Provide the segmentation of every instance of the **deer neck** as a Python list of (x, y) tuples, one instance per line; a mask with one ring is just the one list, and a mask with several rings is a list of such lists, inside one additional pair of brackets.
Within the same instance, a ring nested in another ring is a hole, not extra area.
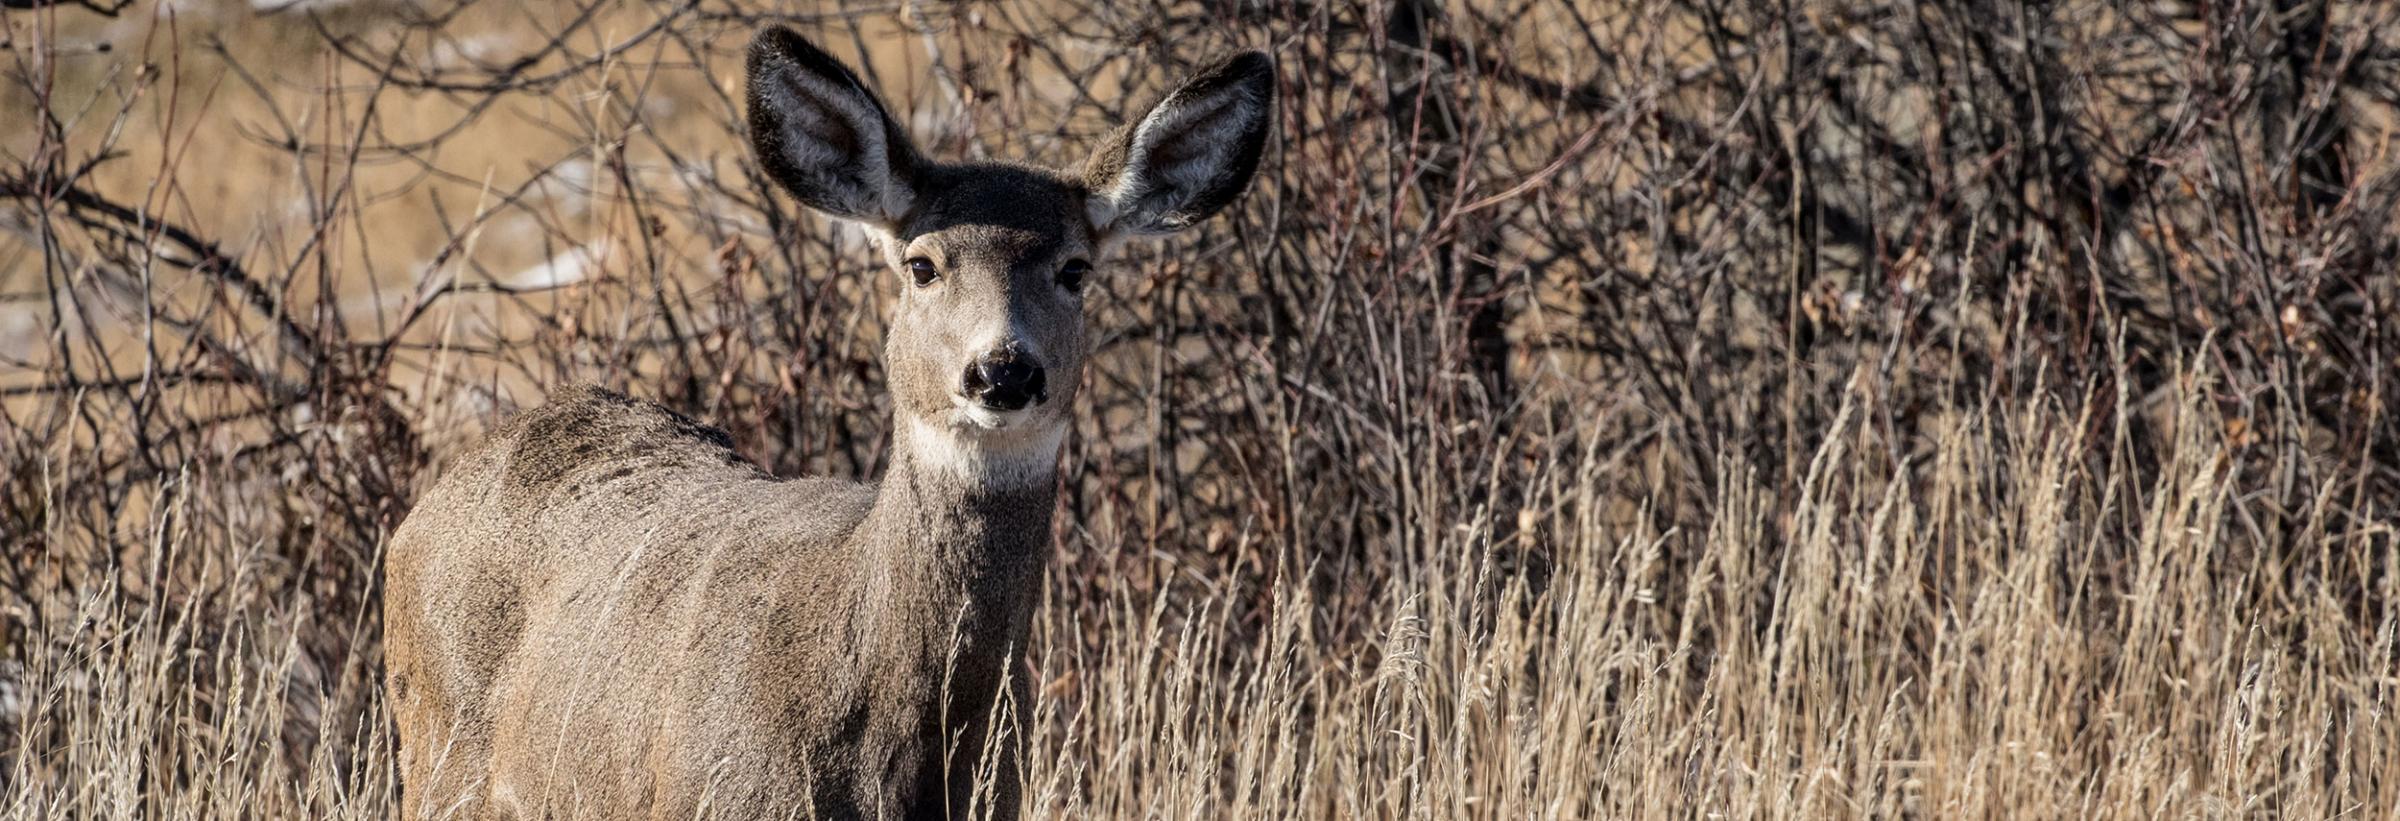
[(952, 666), (950, 677), (989, 678), (1013, 654), (1020, 654), (1050, 550), (1058, 455), (1065, 428), (1063, 421), (1041, 429), (960, 434), (904, 416), (896, 421), (892, 464), (862, 525), (860, 543), (867, 548), (860, 613), (884, 614), (872, 634), (907, 667)]

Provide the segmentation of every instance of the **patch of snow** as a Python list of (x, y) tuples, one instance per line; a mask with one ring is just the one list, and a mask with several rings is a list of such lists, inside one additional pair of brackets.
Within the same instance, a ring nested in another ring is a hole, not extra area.
[(557, 287), (582, 281), (601, 271), (610, 254), (610, 244), (604, 239), (597, 239), (561, 252), (540, 263), (519, 270), (500, 278), (503, 284), (518, 288)]

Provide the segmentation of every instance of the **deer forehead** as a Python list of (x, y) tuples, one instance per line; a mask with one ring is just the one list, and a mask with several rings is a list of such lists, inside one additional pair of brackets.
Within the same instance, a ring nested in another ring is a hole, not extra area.
[(952, 257), (941, 261), (956, 263), (1012, 263), (1045, 258), (1084, 247), (1093, 233), (1085, 208), (1086, 195), (1081, 186), (1042, 169), (999, 164), (973, 164), (944, 167), (933, 173), (928, 196), (923, 197), (898, 236), (912, 250), (921, 238), (934, 245), (926, 249)]
[(950, 271), (1004, 275), (1017, 268), (1054, 259), (1074, 250), (1074, 243), (1063, 236), (979, 223), (967, 223), (948, 226), (915, 236), (903, 245), (900, 260), (924, 256)]

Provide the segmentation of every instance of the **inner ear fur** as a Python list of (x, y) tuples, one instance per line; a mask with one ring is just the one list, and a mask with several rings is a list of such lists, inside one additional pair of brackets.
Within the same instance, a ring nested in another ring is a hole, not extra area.
[(1264, 53), (1252, 51), (1232, 55), (1206, 67), (1160, 101), (1140, 119), (1113, 134), (1084, 166), (1084, 181), (1090, 192), (1093, 225), (1112, 234), (1157, 235), (1181, 230), (1206, 219), (1238, 199), (1254, 175), (1274, 120), (1274, 64)]
[(778, 26), (762, 29), (752, 41), (747, 58), (747, 101), (752, 145), (764, 170), (803, 204), (822, 213), (887, 229), (897, 224), (913, 204), (925, 162), (884, 104), (849, 68), (795, 32)]

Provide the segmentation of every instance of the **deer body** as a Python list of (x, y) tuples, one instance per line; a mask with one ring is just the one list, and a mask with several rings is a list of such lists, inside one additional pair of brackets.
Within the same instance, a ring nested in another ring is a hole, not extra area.
[[(422, 613), (459, 614), (458, 646), (392, 644), (392, 697), (426, 715), (491, 715), (490, 723), (462, 722), (442, 762), (440, 750), (410, 750), (411, 767), (439, 775), (411, 789), (472, 794), (485, 780), (503, 805), (559, 810), (651, 805), (680, 818), (708, 804), (754, 808), (796, 803), (901, 809), (905, 797), (947, 793), (945, 768), (969, 776), (980, 760), (945, 761), (936, 730), (944, 721), (980, 740), (982, 713), (1002, 686), (1009, 652), (1021, 646), (1049, 539), (1050, 487), (976, 488), (903, 452), (879, 487), (825, 479), (777, 480), (734, 458), (722, 436), (652, 405), (589, 388), (572, 390), (515, 420), (425, 498), (414, 517), (489, 521), (487, 531), (430, 544), (411, 569), (395, 562), (388, 596), (420, 606), (391, 610), (394, 634), (423, 634)], [(881, 775), (861, 780), (845, 765), (803, 771), (811, 760), (844, 763)]]
[(790, 32), (771, 28), (751, 48), (751, 127), (763, 165), (805, 205), (870, 226), (904, 290), (885, 347), (895, 415), (890, 467), (878, 483), (776, 478), (737, 457), (726, 434), (657, 406), (597, 388), (569, 388), (507, 423), (432, 486), (395, 535), (386, 555), (386, 688), (399, 725), (406, 817), (925, 818), (1017, 813), (1019, 728), (1006, 704), (1025, 705), (1024, 642), (1050, 545), (1057, 462), (1084, 354), (1080, 272), (1120, 238), (1178, 230), (1237, 198), (1261, 151), (1273, 86), (1265, 58), (1248, 54), (1205, 71), (1104, 147), (1079, 175), (1010, 165), (944, 165), (920, 159), (877, 100), (845, 68)]

